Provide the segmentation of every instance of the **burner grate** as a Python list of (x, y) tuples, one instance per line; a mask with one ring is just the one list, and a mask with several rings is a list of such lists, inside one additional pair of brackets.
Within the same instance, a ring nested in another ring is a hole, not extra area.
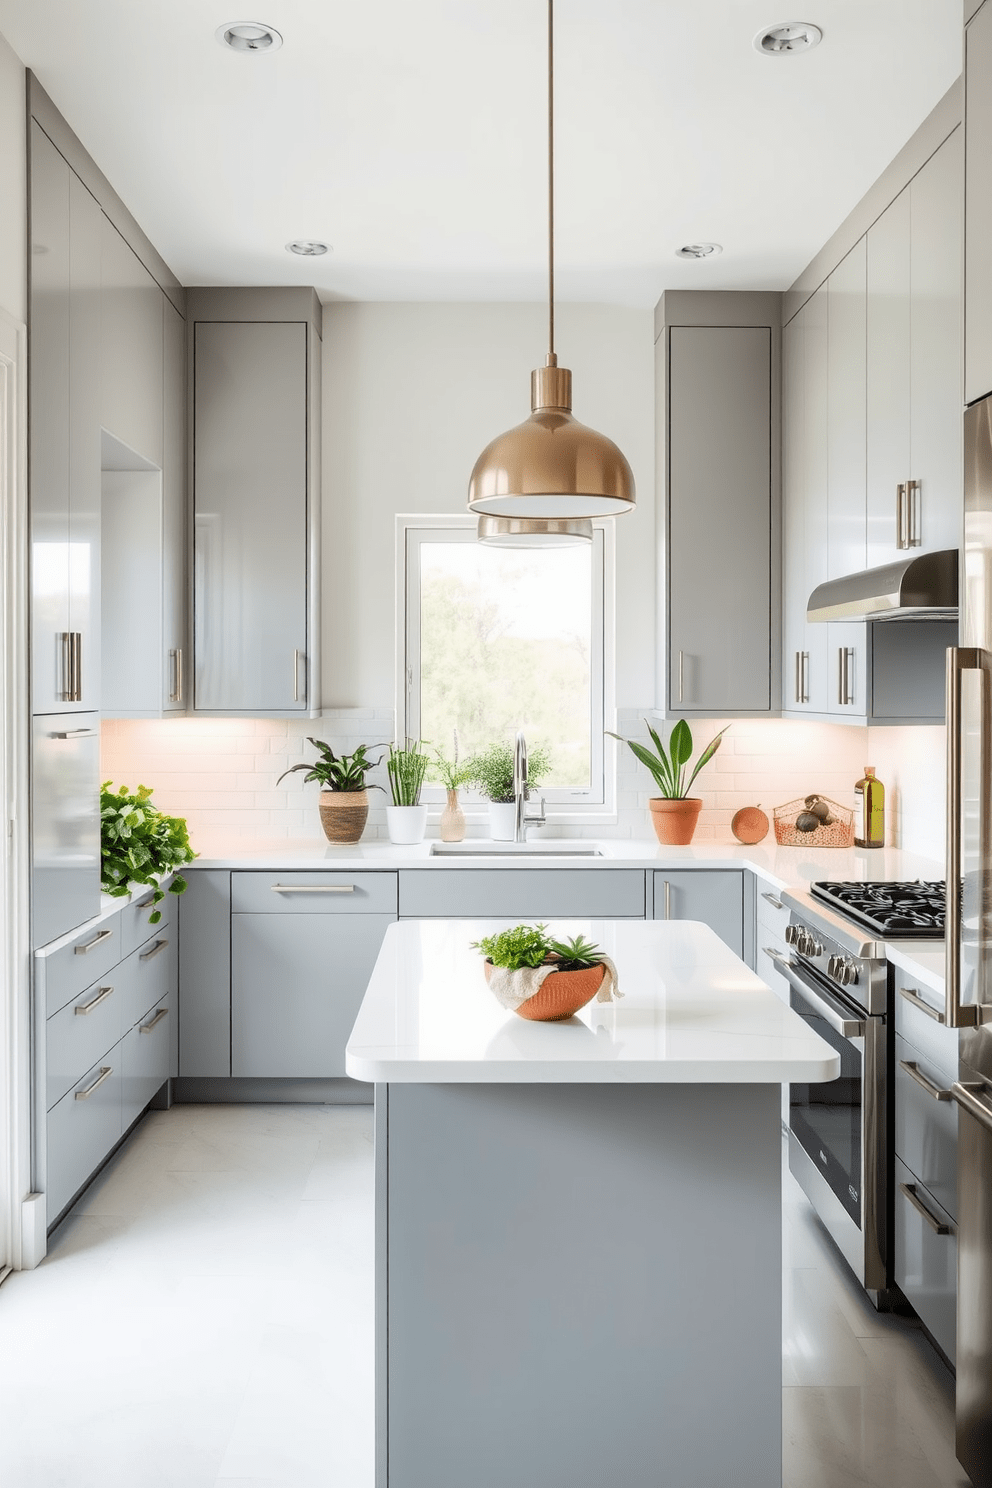
[(906, 882), (878, 883), (821, 881), (811, 884), (811, 892), (814, 897), (830, 905), (864, 927), (899, 939), (943, 939), (945, 915), (945, 884), (941, 882)]

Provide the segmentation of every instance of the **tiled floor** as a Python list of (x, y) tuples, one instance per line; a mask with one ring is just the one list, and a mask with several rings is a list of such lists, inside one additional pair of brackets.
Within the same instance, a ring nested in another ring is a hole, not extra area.
[[(47, 1260), (35, 1273), (13, 1275), (0, 1289), (0, 1483), (5, 1488), (372, 1488), (372, 1121), (369, 1107), (182, 1107), (150, 1115), (60, 1230)], [(785, 1220), (785, 1483), (791, 1488), (956, 1488), (967, 1483), (953, 1456), (952, 1380), (921, 1332), (903, 1320), (874, 1314), (825, 1241), (800, 1191), (788, 1180)]]

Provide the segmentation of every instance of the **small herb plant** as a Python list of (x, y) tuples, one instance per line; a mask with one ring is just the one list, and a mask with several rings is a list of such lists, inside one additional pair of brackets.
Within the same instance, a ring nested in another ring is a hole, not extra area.
[(672, 728), (667, 752), (658, 732), (645, 720), (646, 727), (656, 749), (656, 754), (636, 740), (626, 740), (611, 731), (607, 731), (611, 736), (627, 744), (638, 760), (649, 770), (655, 781), (661, 798), (673, 800), (686, 799), (697, 775), (716, 753), (728, 726), (721, 730), (703, 751), (686, 780), (686, 767), (692, 755), (693, 743), (689, 727), (685, 720), (678, 720)]
[(453, 732), (454, 754), (453, 760), (448, 760), (439, 750), (435, 749), (430, 771), (432, 778), (438, 778), (448, 791), (453, 791), (472, 780), (473, 762), (469, 759), (459, 761), (458, 733), (456, 728)]
[(394, 806), (418, 806), (424, 779), (431, 760), (422, 751), (422, 742), (407, 740), (404, 748), (390, 744), (387, 769)]
[[(123, 786), (115, 792), (110, 781), (101, 785), (101, 888), (111, 897), (127, 897), (133, 884), (154, 886), (153, 905), (165, 897), (158, 880), (196, 857), (189, 843), (187, 825), (184, 819), (168, 816), (156, 809), (151, 802), (152, 790), (141, 784), (135, 794)], [(185, 891), (188, 882), (177, 873), (169, 886), (169, 892), (178, 895)], [(148, 918), (151, 925), (160, 922), (162, 912), (155, 908)]]
[[(467, 767), (470, 771), (469, 778), (489, 800), (495, 803), (509, 803), (513, 801), (514, 749), (506, 744), (493, 744), (467, 761)], [(551, 769), (550, 751), (545, 747), (539, 745), (528, 749), (528, 790), (537, 789)]]
[(312, 763), (302, 762), (290, 767), (279, 776), (277, 785), (288, 775), (302, 770), (307, 772), (304, 778), (304, 783), (317, 780), (323, 789), (336, 792), (356, 792), (367, 788), (382, 789), (378, 786), (367, 787), (366, 775), (380, 763), (382, 756), (375, 760), (369, 760), (367, 750), (374, 746), (360, 745), (352, 754), (336, 756), (328, 743), (309, 736), (308, 740), (318, 752), (319, 758)]
[(536, 926), (520, 925), (473, 943), (472, 948), (480, 951), (494, 966), (512, 971), (528, 968), (535, 968), (554, 961), (554, 971), (581, 970), (601, 963), (603, 957), (599, 947), (580, 935), (566, 941), (559, 941), (548, 935), (545, 923)]

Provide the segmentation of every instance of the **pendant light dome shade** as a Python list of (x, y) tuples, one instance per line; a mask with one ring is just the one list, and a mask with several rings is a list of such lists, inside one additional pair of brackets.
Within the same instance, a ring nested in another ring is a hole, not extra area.
[(493, 440), (477, 459), (469, 484), (468, 509), (481, 514), (521, 518), (586, 518), (617, 515), (635, 504), (635, 486), (632, 471), (623, 453), (612, 440), (580, 423), (571, 414), (571, 371), (553, 364), (532, 371), (532, 413), (527, 420)]
[(568, 519), (533, 519), (482, 515), (478, 518), (477, 541), (487, 547), (541, 549), (580, 546), (592, 542), (593, 530), (590, 518)]

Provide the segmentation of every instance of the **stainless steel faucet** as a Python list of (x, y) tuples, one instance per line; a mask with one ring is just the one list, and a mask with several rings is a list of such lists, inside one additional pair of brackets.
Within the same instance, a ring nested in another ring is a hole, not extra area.
[(515, 809), (514, 842), (523, 844), (526, 840), (526, 830), (528, 825), (542, 825), (546, 822), (545, 802), (542, 796), (540, 806), (540, 816), (530, 816), (526, 815), (526, 804), (528, 797), (528, 760), (526, 740), (522, 731), (518, 731), (515, 742), (514, 759), (513, 786)]

